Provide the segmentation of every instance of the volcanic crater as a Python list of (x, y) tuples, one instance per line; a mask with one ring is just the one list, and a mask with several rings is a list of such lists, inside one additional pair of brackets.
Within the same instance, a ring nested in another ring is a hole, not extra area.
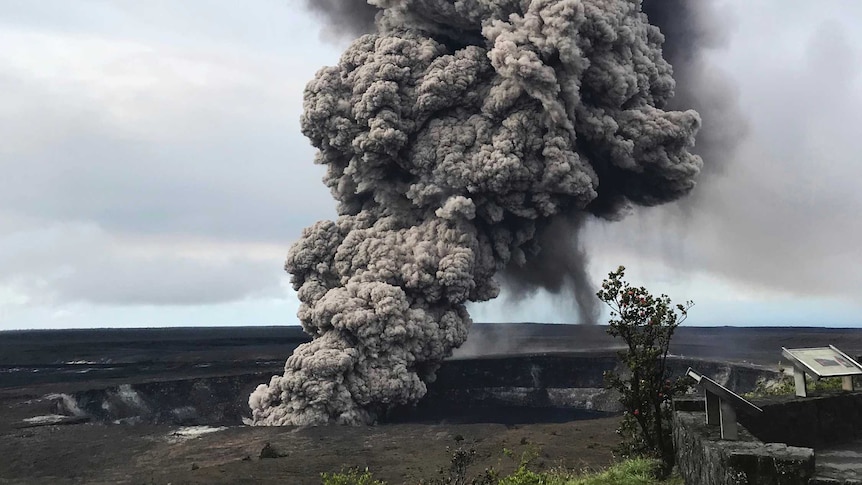
[[(59, 482), (117, 483), (122, 482), (263, 482), (319, 483), (319, 474), (351, 466), (368, 467), (379, 477), (394, 483), (409, 483), (434, 476), (458, 446), (477, 450), (476, 471), (490, 465), (503, 470), (516, 464), (501, 454), (504, 447), (517, 453), (539, 449), (539, 461), (546, 466), (595, 467), (611, 462), (618, 408), (615, 398), (603, 389), (602, 373), (618, 366), (613, 341), (600, 326), (521, 324), (476, 325), (466, 345), (442, 364), (420, 403), (387, 411), (374, 426), (277, 427), (263, 428), (242, 425), (249, 419), (248, 396), (253, 387), (279, 372), (283, 356), (306, 338), (297, 327), (210, 329), (88, 330), (45, 332), (7, 332), (0, 334), (0, 390), (1, 478), (10, 483), (33, 483), (49, 478)], [(840, 342), (850, 352), (862, 350), (862, 332), (854, 330), (794, 329), (679, 328), (670, 363), (675, 374), (692, 365), (741, 393), (752, 389), (760, 379), (774, 379), (781, 345), (800, 346)], [(278, 459), (259, 458), (267, 442)]]

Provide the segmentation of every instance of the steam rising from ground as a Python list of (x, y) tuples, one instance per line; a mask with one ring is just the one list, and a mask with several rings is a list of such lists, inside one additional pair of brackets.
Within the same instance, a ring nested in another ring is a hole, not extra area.
[[(363, 36), (350, 45), (337, 66), (322, 69), (306, 89), (302, 131), (319, 150), (316, 161), (327, 166), (326, 182), (338, 202), (339, 219), (309, 226), (290, 251), (285, 266), (302, 303), (298, 316), (314, 340), (297, 348), (285, 365), (285, 374), (260, 387), (249, 397), (255, 424), (278, 425), (354, 424), (371, 422), (388, 408), (422, 398), (439, 362), (465, 341), (471, 321), (464, 304), (494, 298), (500, 290), (494, 275), (506, 273), (507, 279), (551, 288), (569, 285), (588, 291), (582, 256), (560, 239), (576, 230), (587, 213), (610, 219), (621, 218), (630, 204), (657, 205), (688, 194), (703, 162), (690, 151), (701, 120), (696, 112), (663, 110), (675, 90), (670, 66), (661, 56), (662, 33), (648, 22), (637, 1), (620, 0), (368, 0), (383, 11), (377, 15), (377, 33)], [(355, 1), (339, 3), (368, 12)]]

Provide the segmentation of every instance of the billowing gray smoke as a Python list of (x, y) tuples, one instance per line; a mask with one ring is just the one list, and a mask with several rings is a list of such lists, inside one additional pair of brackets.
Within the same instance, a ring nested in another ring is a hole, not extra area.
[(324, 16), (327, 21), (325, 34), (329, 36), (350, 38), (354, 38), (361, 34), (367, 33), (373, 30), (375, 15), (380, 10), (363, 0), (304, 0), (306, 7), (316, 14)]
[(674, 96), (667, 105), (673, 109), (696, 109), (703, 117), (703, 126), (698, 135), (697, 148), (693, 151), (709, 162), (704, 167), (705, 174), (720, 173), (731, 164), (741, 141), (748, 133), (748, 122), (740, 110), (735, 86), (727, 74), (709, 64), (704, 55), (706, 51), (717, 48), (727, 42), (729, 34), (728, 26), (732, 24), (726, 13), (721, 11), (714, 0), (644, 0), (643, 9), (651, 23), (659, 27), (666, 39), (663, 45), (663, 55), (673, 66), (676, 85)]
[(372, 422), (385, 409), (421, 399), (439, 363), (466, 339), (470, 320), (464, 304), (494, 298), (500, 290), (494, 275), (503, 273), (540, 282), (532, 266), (555, 271), (554, 258), (566, 246), (558, 240), (589, 213), (615, 219), (629, 204), (654, 205), (677, 199), (692, 190), (703, 162), (690, 151), (701, 120), (695, 111), (664, 111), (674, 89), (670, 66), (661, 56), (662, 33), (648, 22), (637, 1), (618, 0), (368, 0), (384, 10), (377, 17), (377, 32), (355, 40), (336, 66), (322, 69), (306, 89), (302, 131), (319, 150), (316, 161), (327, 166), (326, 182), (338, 202), (339, 219), (313, 224), (290, 250), (285, 266), (302, 303), (298, 316), (313, 341), (298, 348), (286, 363), (285, 374), (260, 387), (249, 397), (255, 424), (272, 425), (358, 424)]

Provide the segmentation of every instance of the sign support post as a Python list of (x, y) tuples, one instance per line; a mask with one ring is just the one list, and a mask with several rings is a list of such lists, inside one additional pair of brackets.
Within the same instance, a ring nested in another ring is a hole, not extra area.
[(807, 397), (807, 381), (806, 376), (804, 371), (797, 366), (795, 364), (793, 369), (794, 373), (795, 394), (799, 397)]
[(736, 412), (733, 406), (728, 401), (722, 401), (720, 406), (721, 416), (720, 415), (721, 420), (720, 427), (722, 439), (731, 440), (738, 440), (738, 434)]
[(686, 374), (700, 384), (705, 394), (705, 401), (706, 421), (708, 425), (720, 425), (721, 439), (730, 440), (738, 440), (737, 407), (742, 412), (755, 413), (763, 411), (761, 409), (709, 378), (700, 374), (689, 368)]

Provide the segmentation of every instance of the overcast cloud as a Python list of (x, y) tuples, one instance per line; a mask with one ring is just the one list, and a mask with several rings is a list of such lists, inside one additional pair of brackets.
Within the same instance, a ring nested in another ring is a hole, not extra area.
[[(778, 27), (753, 20), (755, 14), (768, 14), (763, 8), (751, 12), (751, 17), (740, 16), (738, 30), (727, 51), (714, 56), (716, 65), (733, 65), (741, 107), (752, 128), (729, 167), (720, 175), (710, 174), (703, 179), (692, 211), (680, 217), (674, 206), (645, 212), (616, 226), (609, 226), (593, 233), (596, 246), (626, 249), (626, 234), (638, 234), (637, 251), (646, 251), (683, 271), (694, 268), (764, 292), (781, 292), (795, 298), (826, 297), (856, 301), (862, 278), (858, 265), (862, 259), (862, 225), (858, 222), (862, 201), (858, 188), (862, 170), (856, 145), (862, 118), (862, 91), (859, 42), (851, 37), (853, 26), (862, 21), (862, 11), (844, 2), (831, 2), (835, 10), (772, 19), (799, 37), (791, 37), (788, 32), (771, 32)], [(766, 26), (761, 46), (752, 41), (746, 46), (744, 34)], [(681, 244), (669, 248), (665, 240), (681, 237)]]
[[(323, 170), (312, 163), (314, 152), (298, 130), (303, 87), (319, 67), (335, 62), (346, 41), (304, 9), (305, 0), (260, 0), (242, 5), (234, 1), (11, 0), (0, 3), (0, 202), (0, 329), (30, 327), (295, 323), (296, 299), (286, 288), (282, 265), (289, 244), (313, 221), (334, 216), (334, 205), (320, 179)], [(734, 92), (745, 127), (729, 162), (706, 174), (690, 202), (637, 212), (620, 223), (591, 223), (584, 239), (596, 281), (619, 263), (627, 264), (634, 279), (678, 299), (695, 299), (691, 322), (705, 324), (861, 324), (862, 244), (859, 143), (862, 107), (862, 3), (845, 0), (800, 3), (789, 9), (780, 0), (718, 2), (727, 34), (705, 57), (701, 75), (716, 80), (716, 88)], [(515, 305), (505, 299), (473, 308), (478, 320), (573, 321), (569, 303), (538, 295)]]

